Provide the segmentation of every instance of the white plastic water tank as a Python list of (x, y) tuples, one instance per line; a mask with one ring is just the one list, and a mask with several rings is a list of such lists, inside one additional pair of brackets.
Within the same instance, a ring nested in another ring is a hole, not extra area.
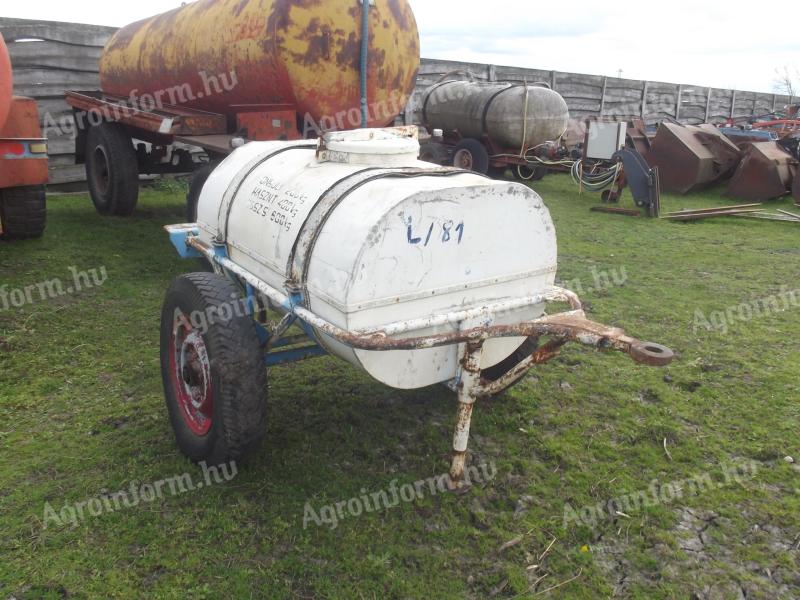
[[(328, 134), (318, 149), (315, 142), (252, 142), (234, 151), (210, 176), (199, 199), (198, 220), (201, 241), (225, 246), (231, 259), (271, 286), (284, 290), (288, 284), (304, 292), (307, 308), (347, 331), (360, 330), (539, 293), (554, 283), (557, 259), (556, 233), (549, 213), (538, 194), (519, 183), (494, 181), (471, 172), (445, 169), (417, 160), (419, 149), (415, 130), (366, 130)], [(395, 388), (412, 389), (452, 380), (457, 374), (458, 350), (456, 346), (410, 351), (377, 352), (354, 350), (317, 332), (320, 343), (330, 352), (367, 371), (373, 378)], [(486, 342), (482, 367), (492, 367), (513, 353), (525, 339), (507, 337)], [(495, 316), (493, 324), (510, 324), (542, 316), (543, 304)], [(406, 338), (457, 331), (459, 323), (407, 333)]]

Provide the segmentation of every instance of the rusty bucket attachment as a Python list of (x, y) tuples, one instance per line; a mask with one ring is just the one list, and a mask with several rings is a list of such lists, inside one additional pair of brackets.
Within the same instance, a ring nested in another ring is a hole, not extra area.
[(647, 126), (644, 120), (640, 118), (632, 118), (628, 123), (628, 127), (626, 137), (626, 144), (630, 147), (634, 148), (642, 157), (646, 156), (650, 151), (652, 143), (650, 138), (647, 133)]
[(713, 126), (685, 126), (673, 123), (662, 123), (652, 143), (652, 147), (646, 157), (651, 167), (658, 167), (662, 189), (668, 192), (683, 194), (712, 185), (728, 177), (733, 173), (741, 158), (741, 153), (738, 147)]
[(791, 191), (797, 168), (797, 161), (786, 151), (775, 142), (750, 143), (746, 148), (744, 157), (728, 187), (727, 194), (733, 197), (751, 202), (759, 202), (784, 196)]

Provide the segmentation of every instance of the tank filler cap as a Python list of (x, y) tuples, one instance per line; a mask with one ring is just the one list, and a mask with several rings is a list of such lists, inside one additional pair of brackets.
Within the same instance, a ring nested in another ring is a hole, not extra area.
[(414, 126), (377, 129), (363, 129), (348, 131), (327, 133), (320, 139), (317, 152), (317, 161), (322, 162), (334, 162), (348, 164), (359, 164), (383, 166), (406, 165), (417, 160), (420, 150), (418, 139), (418, 128)]

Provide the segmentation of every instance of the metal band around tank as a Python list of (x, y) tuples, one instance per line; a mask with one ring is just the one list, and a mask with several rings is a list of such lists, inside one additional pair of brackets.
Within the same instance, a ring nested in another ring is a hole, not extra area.
[(228, 233), (228, 224), (233, 204), (243, 183), (252, 173), (256, 169), (264, 163), (281, 154), (293, 150), (314, 150), (317, 146), (317, 142), (311, 142), (303, 141), (282, 147), (265, 155), (261, 155), (253, 159), (240, 170), (227, 188), (219, 207), (217, 223), (217, 236), (213, 243), (221, 245), (227, 243)]
[(457, 83), (462, 80), (449, 80), (435, 84), (427, 90), (423, 103), (422, 110), (422, 118), (423, 124), (428, 125), (427, 110), (428, 104), (430, 99), (435, 91), (444, 86), (448, 84)]
[(407, 178), (431, 176), (450, 176), (469, 173), (475, 176), (474, 172), (453, 168), (428, 169), (415, 167), (401, 167), (386, 169), (372, 169), (361, 171), (341, 180), (325, 192), (309, 214), (297, 237), (287, 267), (288, 284), (302, 292), (304, 305), (308, 306), (308, 295), (306, 291), (308, 272), (314, 248), (324, 225), (337, 206), (352, 193), (367, 184), (383, 178)]
[(513, 83), (495, 93), (489, 98), (484, 106), (481, 118), (481, 131), (483, 135), (488, 135), (487, 128), (487, 121), (488, 113), (495, 99), (506, 91), (519, 87), (523, 87), (523, 84), (513, 84)]
[(285, 274), (288, 282), (293, 284), (301, 279), (293, 277), (294, 264), (300, 247), (300, 241), (310, 228), (309, 224), (315, 215), (320, 204), (334, 192), (351, 180), (362, 177), (366, 173), (374, 173), (385, 169), (377, 167), (370, 167), (351, 173), (335, 182), (319, 196), (314, 205), (306, 216), (300, 228), (296, 237), (290, 254), (288, 260)]

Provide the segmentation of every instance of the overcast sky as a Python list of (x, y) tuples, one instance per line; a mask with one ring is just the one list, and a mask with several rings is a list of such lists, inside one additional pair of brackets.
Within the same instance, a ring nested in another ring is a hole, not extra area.
[[(761, 8), (728, 1), (676, 0), (658, 3), (627, 0), (610, 2), (506, 0), (411, 0), (420, 27), (423, 57), (448, 59), (615, 76), (621, 71), (623, 77), (766, 92), (773, 91), (776, 69), (800, 67), (800, 36), (790, 33), (798, 5), (787, 0), (773, 0)], [(3, 0), (0, 16), (67, 21), (119, 26), (182, 5), (182, 0), (143, 0), (127, 1)]]

